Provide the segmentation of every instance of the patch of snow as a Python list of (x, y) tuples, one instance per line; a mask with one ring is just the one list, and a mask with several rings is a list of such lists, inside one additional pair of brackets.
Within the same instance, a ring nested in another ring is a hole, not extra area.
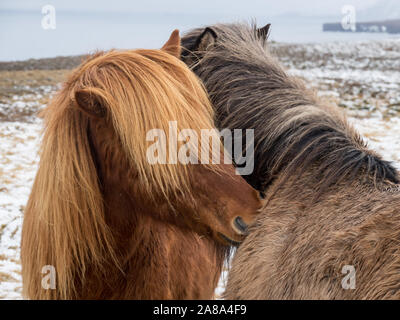
[(400, 170), (400, 118), (394, 117), (386, 120), (375, 117), (358, 119), (350, 117), (349, 120), (353, 125), (361, 134), (367, 142), (370, 148), (382, 156), (384, 160), (392, 161), (393, 165)]
[(0, 299), (14, 299), (21, 298), (21, 278), (20, 255), (20, 242), (23, 213), (23, 209), (26, 204), (35, 175), (39, 158), (37, 154), (41, 122), (37, 120), (32, 123), (10, 122), (0, 122), (0, 235)]

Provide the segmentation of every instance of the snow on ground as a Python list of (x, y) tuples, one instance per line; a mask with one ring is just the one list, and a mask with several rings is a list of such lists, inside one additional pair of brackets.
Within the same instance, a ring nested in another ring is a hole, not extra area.
[[(290, 73), (304, 78), (310, 87), (316, 88), (324, 99), (337, 104), (347, 112), (351, 123), (356, 127), (369, 143), (370, 147), (382, 155), (387, 160), (393, 161), (400, 169), (400, 40), (386, 40), (369, 42), (316, 44), (310, 45), (274, 44), (273, 49)], [(35, 90), (33, 95), (30, 88), (22, 88), (30, 94), (13, 94), (8, 98), (3, 98), (4, 90), (0, 86), (0, 299), (21, 299), (21, 282), (19, 250), (23, 210), (29, 195), (37, 167), (38, 159), (37, 154), (40, 136), (41, 122), (34, 114), (40, 107), (49, 92), (55, 90), (54, 86), (41, 86), (39, 90)], [(228, 272), (226, 268), (216, 291), (217, 299), (223, 291)], [(20, 77), (25, 80), (29, 73), (15, 74), (15, 81)], [(41, 70), (41, 77), (47, 81), (47, 74)], [(6, 81), (11, 77), (7, 74)]]
[(400, 117), (394, 117), (388, 120), (384, 120), (377, 118), (368, 118), (364, 119), (350, 118), (350, 121), (366, 140), (370, 148), (378, 152), (386, 160), (392, 161), (395, 166), (400, 169)]
[(15, 299), (21, 297), (20, 250), (20, 242), (22, 218), (22, 213), (29, 195), (31, 186), (34, 179), (38, 161), (37, 151), (38, 147), (38, 136), (41, 128), (40, 121), (38, 120), (33, 123), (11, 122), (0, 122), (0, 152), (1, 156), (0, 161), (0, 299)]

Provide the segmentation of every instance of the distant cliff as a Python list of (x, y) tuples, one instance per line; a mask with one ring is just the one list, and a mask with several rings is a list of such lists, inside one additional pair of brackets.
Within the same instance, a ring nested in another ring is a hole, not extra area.
[[(400, 18), (395, 20), (391, 20), (372, 22), (364, 22), (356, 23), (356, 28), (355, 32), (365, 32), (382, 33), (386, 33), (395, 34), (400, 33)], [(352, 32), (352, 30), (344, 30), (341, 23), (324, 23), (323, 26), (323, 32)]]

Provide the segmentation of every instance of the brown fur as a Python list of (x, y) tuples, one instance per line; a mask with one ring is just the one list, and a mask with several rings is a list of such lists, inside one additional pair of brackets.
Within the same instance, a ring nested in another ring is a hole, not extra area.
[[(347, 179), (331, 187), (322, 194), (318, 202), (309, 201), (315, 196), (315, 186), (321, 176), (319, 166), (307, 171), (300, 179), (291, 179), (285, 184), (271, 197), (267, 194), (268, 199), (256, 224), (251, 228), (250, 233), (235, 255), (229, 277), (224, 297), (228, 299), (400, 299), (400, 248), (399, 244), (400, 232), (400, 216), (399, 212), (400, 194), (398, 187), (392, 187), (389, 181), (381, 181), (376, 188), (372, 179), (363, 183), (364, 176), (359, 175), (351, 180)], [(342, 281), (346, 275), (341, 272), (345, 265), (355, 266), (355, 290), (342, 288)], [(271, 187), (276, 188), (280, 182), (276, 181)]]
[[(216, 36), (209, 46), (199, 40), (204, 31), (198, 29), (191, 32), (183, 40), (183, 45), (189, 50), (182, 57), (202, 79), (210, 95), (215, 108), (219, 126), (240, 129), (255, 128), (255, 171), (248, 181), (265, 193), (265, 203), (256, 224), (251, 227), (249, 235), (239, 248), (233, 261), (224, 298), (232, 299), (400, 299), (400, 213), (398, 209), (400, 200), (398, 172), (378, 155), (369, 149), (336, 106), (327, 106), (297, 78), (289, 76), (279, 63), (269, 52), (264, 39), (260, 39), (255, 28), (244, 24), (211, 26)], [(356, 273), (356, 290), (342, 288), (342, 268), (346, 265), (354, 266)], [(197, 52), (196, 44), (204, 49)]]
[[(226, 239), (241, 241), (244, 233), (232, 223), (238, 215), (247, 223), (251, 223), (259, 206), (259, 200), (255, 191), (236, 175), (232, 165), (151, 165), (146, 159), (146, 132), (154, 128), (164, 129), (168, 137), (168, 121), (178, 120), (178, 129), (189, 128), (197, 131), (213, 127), (213, 113), (206, 94), (197, 79), (184, 64), (172, 55), (179, 56), (179, 35), (175, 31), (162, 50), (111, 51), (94, 55), (74, 71), (45, 112), (45, 130), (42, 144), (40, 165), (25, 213), (22, 236), (21, 253), (24, 297), (34, 299), (211, 299), (230, 245)], [(56, 290), (46, 290), (41, 287), (42, 276), (41, 271), (44, 265), (53, 265), (56, 270)]]

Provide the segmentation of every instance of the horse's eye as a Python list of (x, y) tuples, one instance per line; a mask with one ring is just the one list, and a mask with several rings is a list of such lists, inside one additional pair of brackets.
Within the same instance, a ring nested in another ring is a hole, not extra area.
[(260, 191), (259, 193), (261, 198), (264, 199), (265, 199), (266, 196), (264, 192)]

